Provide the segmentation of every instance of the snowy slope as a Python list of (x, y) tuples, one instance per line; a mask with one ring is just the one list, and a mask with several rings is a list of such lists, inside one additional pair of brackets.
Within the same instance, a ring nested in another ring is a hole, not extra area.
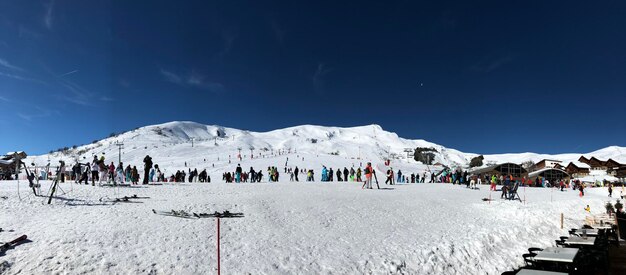
[[(50, 162), (53, 166), (63, 159), (68, 165), (76, 161), (87, 162), (95, 156), (105, 155), (107, 163), (118, 160), (118, 148), (115, 143), (124, 142), (122, 161), (128, 164), (135, 165), (141, 170), (143, 157), (148, 154), (153, 157), (154, 162), (171, 171), (185, 168), (185, 162), (189, 167), (201, 169), (207, 168), (210, 173), (220, 173), (227, 169), (234, 169), (233, 164), (238, 163), (237, 156), (241, 152), (243, 164), (258, 167), (276, 166), (282, 168), (289, 157), (292, 165), (305, 165), (309, 168), (320, 169), (323, 164), (329, 167), (356, 167), (370, 161), (378, 167), (389, 157), (394, 168), (420, 173), (436, 167), (422, 165), (406, 155), (405, 149), (412, 150), (418, 147), (432, 148), (436, 150), (434, 162), (438, 162), (451, 167), (467, 167), (470, 160), (479, 154), (462, 152), (423, 140), (412, 140), (401, 138), (397, 134), (385, 131), (378, 125), (372, 125), (348, 128), (305, 125), (292, 127), (266, 132), (255, 132), (192, 122), (171, 122), (143, 127), (87, 145), (72, 149), (67, 154), (55, 153), (48, 155), (29, 157), (28, 162), (41, 166)], [(536, 162), (542, 159), (557, 159), (566, 162), (576, 160), (583, 154), (579, 153), (552, 155), (530, 153), (485, 155), (485, 164), (506, 162), (521, 163), (529, 160)], [(584, 154), (602, 159), (612, 158), (626, 162), (626, 147), (611, 146), (597, 151)], [(252, 153), (254, 158), (250, 159)]]

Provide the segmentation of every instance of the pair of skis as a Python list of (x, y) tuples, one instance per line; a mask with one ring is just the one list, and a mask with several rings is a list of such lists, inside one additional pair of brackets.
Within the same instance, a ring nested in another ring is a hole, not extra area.
[(27, 235), (23, 235), (19, 237), (18, 238), (4, 244), (0, 245), (0, 255), (4, 255), (7, 250), (14, 248), (14, 247), (22, 242), (27, 240)]
[(159, 211), (152, 209), (154, 214), (184, 218), (194, 219), (205, 218), (239, 218), (244, 217), (243, 213), (232, 213), (228, 211), (221, 212), (207, 213), (189, 213), (183, 210), (177, 211), (173, 210), (169, 211)]
[(125, 196), (120, 198), (116, 198), (115, 201), (116, 202), (135, 202), (137, 201), (132, 201), (132, 199), (148, 199), (151, 197), (140, 197), (135, 194), (131, 196)]

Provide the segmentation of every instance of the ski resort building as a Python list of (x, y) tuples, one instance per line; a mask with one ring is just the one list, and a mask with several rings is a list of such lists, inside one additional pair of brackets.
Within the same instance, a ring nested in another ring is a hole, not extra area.
[(513, 163), (502, 163), (481, 168), (471, 171), (475, 174), (480, 174), (485, 175), (483, 174), (495, 175), (499, 177), (501, 175), (505, 176), (510, 174), (515, 178), (521, 178), (527, 176), (528, 172), (520, 165)]
[(545, 169), (540, 169), (532, 172), (528, 174), (528, 179), (529, 177), (532, 181), (539, 177), (543, 179), (545, 179), (553, 183), (557, 182), (561, 180), (565, 180), (570, 179), (570, 175), (565, 171), (557, 168), (543, 168)]
[(589, 175), (590, 171), (590, 167), (588, 164), (577, 161), (575, 162), (570, 162), (565, 169), (565, 171), (571, 175), (573, 177), (583, 177)]
[(16, 164), (16, 160), (19, 161), (27, 157), (26, 153), (22, 151), (16, 152), (9, 152), (4, 156), (0, 156), (0, 179), (11, 179), (13, 174), (15, 174)]
[(562, 161), (556, 160), (555, 160), (544, 159), (535, 164), (536, 169), (538, 170), (546, 168), (559, 168), (559, 169), (563, 166), (561, 165)]
[(591, 170), (607, 170), (606, 161), (603, 161), (598, 159), (594, 157), (592, 157), (588, 159), (586, 157), (582, 156), (579, 159), (580, 162), (588, 164), (590, 166)]
[(624, 160), (620, 159), (619, 161), (611, 158), (605, 161), (592, 157), (588, 159), (584, 156), (581, 156), (578, 161), (589, 165), (591, 170), (597, 170), (606, 171), (608, 175), (614, 176), (620, 178), (626, 178), (626, 159)]

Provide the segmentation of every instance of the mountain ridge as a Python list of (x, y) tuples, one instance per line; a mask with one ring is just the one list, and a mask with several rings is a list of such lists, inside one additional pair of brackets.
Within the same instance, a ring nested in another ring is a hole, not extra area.
[[(419, 147), (436, 149), (434, 162), (453, 167), (467, 167), (471, 159), (481, 154), (464, 152), (422, 139), (408, 139), (400, 137), (396, 133), (387, 131), (377, 124), (349, 127), (324, 126), (307, 124), (260, 132), (199, 123), (191, 121), (173, 121), (164, 123), (144, 126), (109, 137), (87, 145), (79, 146), (64, 153), (59, 152), (32, 157), (34, 163), (40, 165), (50, 159), (71, 159), (83, 162), (97, 156), (104, 154), (110, 159), (118, 159), (118, 147), (115, 143), (124, 143), (123, 158), (139, 164), (146, 154), (163, 159), (172, 159), (171, 163), (176, 166), (182, 166), (179, 159), (188, 158), (191, 163), (197, 163), (199, 159), (217, 161), (223, 161), (227, 156), (232, 160), (240, 153), (244, 158), (251, 156), (256, 157), (266, 157), (290, 154), (340, 157), (346, 159), (371, 160), (377, 162), (388, 158), (414, 164), (420, 164), (413, 160), (409, 151)], [(556, 159), (564, 162), (575, 161), (582, 155), (602, 159), (612, 158), (623, 162), (626, 148), (613, 145), (588, 153), (543, 154), (533, 152), (492, 154), (483, 154), (485, 164), (508, 162), (521, 163), (527, 161), (537, 162), (542, 159)]]

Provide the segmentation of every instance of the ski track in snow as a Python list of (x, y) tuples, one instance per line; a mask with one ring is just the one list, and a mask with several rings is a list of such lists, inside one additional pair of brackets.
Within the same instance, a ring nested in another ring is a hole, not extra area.
[[(32, 242), (21, 244), (0, 257), (0, 274), (212, 274), (216, 272), (216, 219), (186, 219), (153, 214), (151, 210), (184, 210), (191, 213), (221, 211), (244, 212), (245, 218), (221, 219), (222, 271), (226, 274), (497, 274), (523, 265), (522, 255), (530, 247), (550, 247), (560, 235), (567, 235), (567, 229), (580, 226), (585, 218), (584, 206), (589, 204), (595, 213), (601, 212), (606, 201), (606, 188), (588, 189), (588, 195), (581, 199), (575, 191), (560, 192), (541, 188), (520, 189), (520, 196), (527, 198), (527, 203), (499, 200), (500, 193), (493, 192), (491, 204), (480, 200), (489, 196), (488, 186), (482, 186), (480, 191), (447, 184), (382, 185), (383, 190), (363, 190), (360, 183), (257, 183), (253, 184), (195, 183), (117, 188), (62, 184), (63, 190), (51, 205), (44, 204), (47, 198), (32, 196), (23, 180), (20, 186), (22, 200), (18, 199), (16, 181), (2, 181), (0, 185), (1, 206), (0, 225), (5, 231), (0, 233), (0, 240), (5, 241), (26, 233)], [(112, 203), (113, 198), (134, 195), (151, 197), (133, 200), (143, 203)], [(559, 227), (560, 212), (565, 213), (566, 221), (563, 231)], [(42, 191), (48, 190), (49, 183), (43, 182)]]

